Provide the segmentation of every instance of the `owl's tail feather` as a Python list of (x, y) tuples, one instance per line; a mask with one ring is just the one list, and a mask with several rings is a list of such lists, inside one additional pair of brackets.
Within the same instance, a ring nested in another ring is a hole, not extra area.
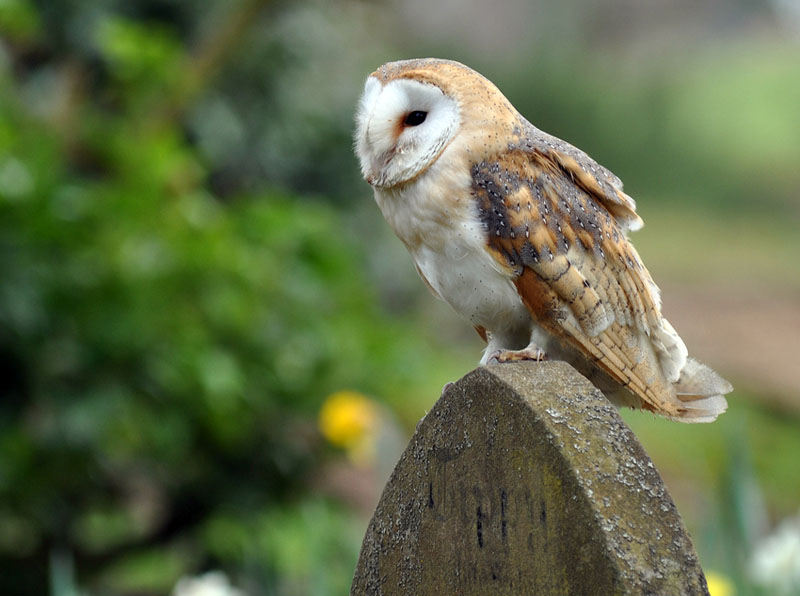
[(692, 358), (688, 358), (678, 380), (674, 385), (677, 397), (681, 402), (682, 411), (679, 416), (672, 419), (688, 423), (712, 422), (727, 409), (727, 401), (723, 395), (731, 392), (733, 388), (731, 384), (707, 366)]

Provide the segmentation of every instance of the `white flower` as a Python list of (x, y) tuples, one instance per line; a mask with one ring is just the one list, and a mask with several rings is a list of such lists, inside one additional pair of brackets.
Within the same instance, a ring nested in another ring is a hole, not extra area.
[(244, 592), (231, 585), (227, 576), (222, 571), (211, 571), (202, 575), (194, 577), (185, 577), (180, 579), (177, 583), (172, 593), (172, 596), (247, 596)]
[(749, 568), (751, 578), (756, 584), (769, 589), (771, 594), (779, 595), (800, 593), (800, 516), (783, 520), (774, 532), (757, 543), (751, 557)]

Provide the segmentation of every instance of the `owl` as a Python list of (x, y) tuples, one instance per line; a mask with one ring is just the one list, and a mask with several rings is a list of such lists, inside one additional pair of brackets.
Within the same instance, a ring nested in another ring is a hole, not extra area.
[(489, 80), (459, 62), (437, 59), (415, 59), (384, 64), (368, 77), (356, 112), (355, 149), (365, 180), (373, 187), (375, 200), (392, 229), (407, 248), (419, 274), (430, 291), (470, 322), (487, 345), (480, 364), (547, 357), (567, 361), (603, 392), (615, 405), (645, 409), (680, 422), (711, 422), (726, 409), (731, 385), (708, 367), (689, 357), (685, 344), (661, 312), (660, 292), (627, 235), (643, 226), (633, 199), (623, 192), (620, 180), (581, 150), (531, 125)]

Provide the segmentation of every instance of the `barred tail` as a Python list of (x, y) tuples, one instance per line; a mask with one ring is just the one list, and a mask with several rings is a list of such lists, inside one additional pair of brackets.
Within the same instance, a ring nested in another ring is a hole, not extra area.
[(731, 384), (707, 366), (692, 358), (687, 358), (686, 363), (681, 371), (679, 379), (674, 385), (677, 397), (681, 402), (682, 411), (678, 416), (672, 417), (673, 420), (688, 423), (712, 422), (727, 409), (727, 401), (723, 395), (731, 392), (733, 388)]

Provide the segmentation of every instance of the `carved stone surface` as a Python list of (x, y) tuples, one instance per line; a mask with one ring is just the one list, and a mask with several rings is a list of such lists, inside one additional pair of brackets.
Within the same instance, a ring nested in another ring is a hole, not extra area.
[(565, 362), (520, 362), (478, 368), (450, 387), (420, 424), (388, 481), (366, 533), (351, 590), (351, 595), (517, 595), (708, 594), (705, 580), (690, 539), (657, 471), (633, 434), (604, 396)]

